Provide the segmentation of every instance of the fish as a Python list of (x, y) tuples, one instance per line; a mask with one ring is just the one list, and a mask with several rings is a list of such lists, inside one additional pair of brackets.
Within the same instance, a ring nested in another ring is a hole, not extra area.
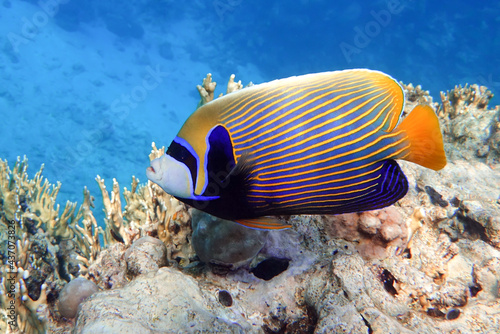
[(291, 226), (279, 217), (304, 214), (330, 215), (375, 210), (394, 204), (408, 192), (408, 181), (395, 159), (402, 159), (436, 171), (446, 167), (446, 158), (438, 119), (432, 108), (426, 105), (416, 105), (406, 117), (402, 117), (405, 104), (404, 90), (398, 82), (390, 76), (379, 71), (364, 69), (351, 69), (294, 76), (244, 88), (211, 101), (195, 110), (185, 122), (164, 155), (152, 161), (146, 171), (148, 179), (157, 184), (165, 191), (188, 205), (220, 218), (234, 221), (249, 228), (264, 229), (283, 229)]

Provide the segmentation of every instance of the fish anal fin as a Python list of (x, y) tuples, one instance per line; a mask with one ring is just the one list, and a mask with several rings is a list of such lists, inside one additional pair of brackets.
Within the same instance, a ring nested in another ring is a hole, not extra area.
[(268, 230), (270, 229), (275, 230), (286, 229), (292, 226), (286, 222), (274, 217), (266, 216), (262, 217), (249, 219), (239, 219), (235, 220), (235, 222), (246, 227), (255, 229)]
[(410, 143), (410, 152), (408, 156), (403, 159), (434, 170), (439, 170), (445, 167), (447, 162), (443, 145), (443, 140), (438, 119), (435, 113), (431, 107), (426, 105), (417, 105), (401, 123), (395, 131), (402, 130), (406, 134)]
[(408, 188), (408, 182), (404, 174), (397, 163), (393, 160), (388, 160), (383, 162), (383, 165), (379, 172), (379, 176), (375, 182), (377, 185), (374, 190), (359, 198), (355, 202), (347, 203), (342, 207), (343, 213), (364, 211), (377, 210), (391, 205), (406, 195)]

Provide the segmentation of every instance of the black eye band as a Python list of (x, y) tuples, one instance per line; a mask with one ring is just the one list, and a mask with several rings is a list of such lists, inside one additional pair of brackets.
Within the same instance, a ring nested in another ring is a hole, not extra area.
[(176, 142), (177, 141), (172, 141), (166, 153), (178, 161), (182, 163), (187, 166), (190, 171), (192, 177), (193, 185), (193, 189), (197, 188), (196, 187), (197, 175), (197, 160), (194, 155), (190, 151), (190, 150), (180, 143)]

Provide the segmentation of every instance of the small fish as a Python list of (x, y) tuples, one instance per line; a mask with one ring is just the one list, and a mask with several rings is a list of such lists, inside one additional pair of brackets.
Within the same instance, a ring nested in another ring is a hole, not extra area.
[(266, 229), (282, 229), (290, 226), (272, 216), (308, 214), (337, 214), (373, 210), (389, 206), (406, 195), (409, 182), (394, 159), (403, 159), (437, 171), (447, 165), (437, 116), (429, 106), (417, 105), (405, 119), (401, 120), (405, 102), (403, 89), (396, 80), (381, 72), (361, 69), (303, 75), (274, 81), (246, 88), (219, 98), (197, 109), (187, 120), (163, 156), (152, 161), (146, 172), (149, 179), (180, 200), (217, 217), (235, 221), (248, 227)]

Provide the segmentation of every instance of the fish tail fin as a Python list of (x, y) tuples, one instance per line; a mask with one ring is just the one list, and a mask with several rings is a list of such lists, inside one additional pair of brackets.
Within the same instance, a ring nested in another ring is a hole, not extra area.
[(400, 124), (395, 131), (402, 130), (406, 134), (410, 144), (410, 152), (408, 156), (403, 159), (437, 171), (445, 167), (447, 162), (443, 145), (443, 138), (441, 133), (438, 119), (435, 113), (431, 107), (427, 105), (417, 105), (410, 113)]

